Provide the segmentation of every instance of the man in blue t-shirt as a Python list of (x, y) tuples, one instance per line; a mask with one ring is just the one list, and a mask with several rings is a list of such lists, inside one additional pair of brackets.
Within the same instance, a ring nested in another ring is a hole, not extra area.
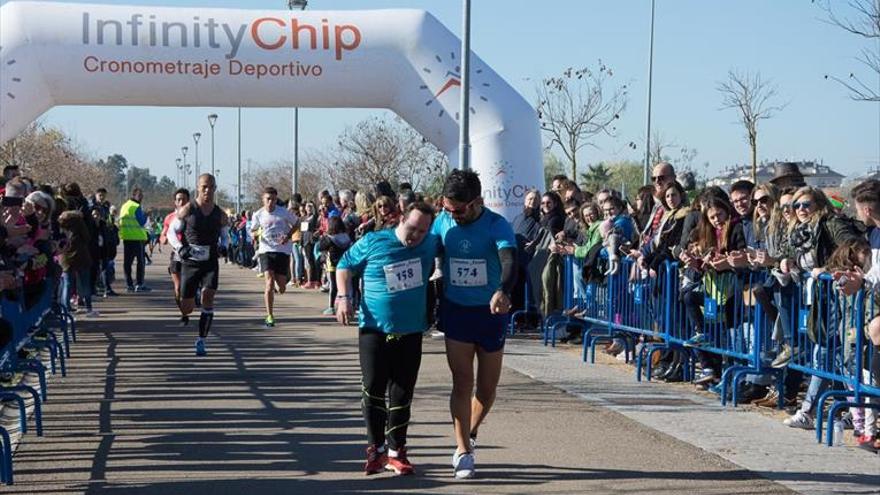
[[(365, 472), (369, 475), (389, 469), (400, 475), (411, 474), (415, 471), (406, 454), (406, 437), (410, 414), (410, 407), (420, 365), (423, 332), (428, 328), (427, 307), (427, 282), (433, 270), (433, 264), (440, 248), (438, 236), (428, 233), (433, 217), (433, 209), (422, 201), (410, 205), (396, 228), (371, 232), (354, 244), (343, 256), (337, 266), (336, 276), (339, 289), (336, 313), (338, 322), (347, 325), (352, 319), (352, 276), (356, 273), (362, 275), (364, 290), (360, 304), (359, 331), (359, 351), (363, 388), (362, 406), (369, 442)], [(386, 406), (386, 389), (390, 397)], [(386, 435), (389, 447), (386, 453)]]
[[(471, 478), (474, 474), (474, 452), (477, 430), (494, 402), (501, 371), (507, 314), (510, 309), (510, 295), (516, 280), (516, 240), (512, 227), (503, 217), (483, 206), (479, 176), (471, 171), (455, 170), (447, 176), (443, 191), (443, 210), (435, 220), (431, 231), (441, 238), (444, 253), (442, 264), (444, 290), (440, 305), (439, 324), (446, 337), (447, 360), (453, 377), (453, 388), (450, 403), (457, 446), (452, 462), (455, 478)], [(474, 362), (475, 356), (478, 362), (475, 393)]]

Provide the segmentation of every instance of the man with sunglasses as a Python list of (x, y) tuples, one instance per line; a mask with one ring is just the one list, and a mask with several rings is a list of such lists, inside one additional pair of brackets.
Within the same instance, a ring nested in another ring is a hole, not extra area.
[[(510, 309), (510, 294), (514, 287), (516, 276), (516, 240), (511, 226), (502, 216), (484, 207), (481, 195), (482, 188), (478, 175), (472, 171), (454, 170), (446, 178), (442, 194), (443, 210), (432, 225), (432, 232), (440, 237), (444, 250), (442, 263), (444, 279), (439, 318), (440, 327), (444, 331), (448, 364), (452, 373), (453, 383), (450, 405), (457, 447), (452, 458), (454, 478), (471, 478), (475, 474), (474, 453), (477, 431), (493, 404), (501, 371), (507, 314)], [(475, 357), (478, 363), (476, 377), (473, 370)]]
[[(181, 188), (175, 191), (173, 202), (173, 210), (164, 218), (163, 225), (159, 240), (160, 244), (168, 244), (168, 236), (172, 223), (177, 217), (178, 211), (185, 205), (189, 203), (190, 199), (189, 191), (185, 188)], [(172, 250), (170, 254), (170, 262), (168, 271), (172, 279), (174, 292), (175, 302), (180, 311), (180, 288), (181, 260), (176, 251)], [(189, 322), (189, 317), (181, 312), (180, 321), (181, 326), (186, 326)], [(178, 240), (181, 234), (178, 234)]]
[(654, 189), (653, 193), (655, 200), (655, 204), (649, 216), (649, 220), (641, 233), (643, 242), (648, 242), (655, 234), (661, 223), (665, 210), (662, 204), (662, 197), (666, 186), (676, 180), (676, 176), (674, 168), (669, 162), (661, 161), (654, 166), (652, 172), (652, 181)]

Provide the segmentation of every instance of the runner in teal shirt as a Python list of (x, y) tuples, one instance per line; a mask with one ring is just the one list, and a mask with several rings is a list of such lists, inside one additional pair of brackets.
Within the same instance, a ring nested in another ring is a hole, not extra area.
[(363, 298), (360, 304), (359, 354), (363, 387), (362, 410), (367, 427), (368, 447), (364, 473), (370, 475), (389, 470), (399, 475), (413, 474), (415, 469), (407, 458), (406, 440), (412, 399), (420, 365), (423, 332), (427, 329), (427, 286), (435, 258), (440, 248), (438, 236), (428, 233), (433, 219), (433, 208), (422, 202), (410, 204), (397, 227), (368, 234), (347, 251), (338, 264), (336, 273), (339, 290), (336, 312), (338, 322), (348, 324), (352, 316), (352, 272), (362, 273), (364, 282)]
[[(504, 218), (483, 205), (482, 188), (479, 177), (474, 171), (454, 170), (446, 178), (443, 189), (443, 211), (434, 222), (432, 231), (441, 237), (443, 248), (443, 277), (444, 295), (440, 301), (439, 324), (445, 335), (447, 359), (454, 380), (450, 402), (456, 445), (452, 458), (453, 476), (458, 479), (471, 478), (476, 473), (474, 453), (478, 428), (493, 405), (501, 372), (506, 325), (510, 308), (510, 293), (516, 280), (516, 241), (512, 227)], [(473, 369), (477, 360), (476, 377)]]
[(438, 253), (439, 239), (437, 235), (429, 233), (418, 246), (406, 246), (399, 240), (397, 229), (386, 229), (368, 234), (352, 246), (343, 256), (336, 269), (363, 273), (364, 291), (360, 307), (359, 327), (377, 329), (385, 333), (405, 334), (425, 331), (427, 326), (426, 304), (428, 279), (431, 275), (434, 260)]
[(515, 235), (509, 222), (502, 216), (484, 207), (482, 213), (477, 220), (469, 224), (459, 225), (448, 212), (444, 211), (437, 216), (432, 227), (432, 233), (441, 237), (444, 248), (443, 271), (445, 277), (444, 294), (447, 299), (457, 304), (468, 306), (488, 306), (493, 295), (500, 288), (501, 276), (501, 268), (499, 251), (503, 249), (516, 249)]

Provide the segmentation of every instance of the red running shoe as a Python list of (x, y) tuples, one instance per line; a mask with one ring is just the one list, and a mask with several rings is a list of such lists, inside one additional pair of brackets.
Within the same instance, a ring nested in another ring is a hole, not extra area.
[(410, 475), (415, 473), (415, 469), (412, 464), (408, 461), (405, 447), (401, 447), (397, 452), (397, 456), (395, 457), (388, 456), (386, 466), (385, 464), (385, 469), (393, 471), (398, 475)]
[(367, 450), (367, 458), (364, 469), (366, 475), (371, 475), (383, 472), (388, 461), (387, 451), (378, 452), (376, 446), (370, 446)]

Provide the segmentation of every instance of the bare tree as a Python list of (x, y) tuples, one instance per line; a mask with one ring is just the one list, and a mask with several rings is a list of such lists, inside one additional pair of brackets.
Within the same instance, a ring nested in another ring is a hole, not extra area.
[[(251, 209), (258, 208), (263, 189), (269, 185), (280, 191), (290, 191), (292, 178), (290, 172), (293, 162), (289, 159), (285, 159), (266, 164), (256, 164), (254, 168), (244, 175), (243, 179), (245, 191), (243, 201), (244, 206)], [(304, 201), (317, 201), (318, 193), (329, 186), (320, 155), (316, 151), (308, 150), (300, 157), (299, 184), (299, 192), (302, 196)]]
[[(871, 48), (863, 48), (857, 59), (876, 75), (880, 75), (880, 0), (849, 0), (845, 2), (825, 0), (816, 2), (827, 14), (829, 23), (842, 29), (847, 32), (864, 38), (871, 41)], [(854, 100), (880, 102), (880, 88), (867, 84), (854, 73), (850, 73), (847, 78), (831, 75), (825, 75), (825, 79), (831, 79), (843, 85), (850, 93), (850, 97)], [(843, 4), (850, 12), (846, 14), (840, 14), (832, 7), (832, 3), (838, 7)]]
[(347, 129), (339, 136), (337, 148), (332, 152), (324, 164), (331, 183), (341, 189), (366, 189), (380, 181), (387, 181), (395, 186), (403, 182), (409, 182), (416, 191), (420, 191), (446, 172), (448, 165), (447, 157), (408, 125), (399, 119), (369, 118)]
[(655, 164), (661, 161), (668, 160), (672, 160), (669, 156), (669, 150), (678, 146), (676, 142), (668, 138), (659, 130), (654, 130), (650, 143), (650, 150), (649, 154), (650, 158), (650, 164)]
[(32, 124), (15, 138), (0, 146), (0, 162), (3, 166), (16, 165), (20, 167), (23, 174), (32, 178), (39, 184), (43, 183), (58, 186), (65, 183), (77, 182), (84, 192), (94, 191), (97, 187), (106, 186), (112, 182), (111, 174), (104, 168), (98, 166), (62, 131), (37, 122)]
[(568, 68), (559, 76), (545, 79), (537, 89), (538, 102), (537, 107), (541, 128), (550, 138), (549, 148), (557, 144), (571, 166), (571, 178), (577, 178), (577, 153), (586, 146), (594, 145), (590, 140), (601, 133), (614, 137), (616, 130), (614, 123), (625, 109), (628, 101), (628, 88), (625, 84), (613, 89), (606, 87), (613, 76), (612, 69), (603, 64), (600, 59), (598, 70), (592, 70), (586, 67), (578, 69)]
[(746, 138), (749, 144), (751, 153), (751, 180), (756, 183), (757, 169), (757, 130), (758, 122), (772, 117), (784, 108), (786, 104), (774, 105), (773, 100), (777, 98), (777, 89), (771, 82), (763, 79), (759, 73), (743, 73), (732, 70), (728, 72), (728, 80), (719, 84), (717, 88), (723, 97), (722, 109), (733, 108), (739, 110), (740, 120), (746, 130)]

